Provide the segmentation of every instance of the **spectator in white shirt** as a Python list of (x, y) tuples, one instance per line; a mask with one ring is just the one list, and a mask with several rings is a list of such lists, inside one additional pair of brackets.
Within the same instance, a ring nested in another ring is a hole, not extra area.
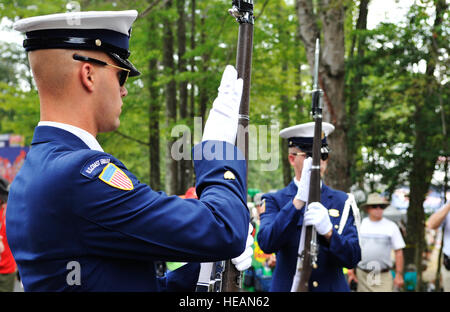
[(430, 229), (438, 229), (441, 225), (443, 229), (443, 266), (441, 273), (442, 273), (442, 283), (444, 292), (450, 292), (450, 212), (450, 202), (447, 202), (443, 207), (434, 213), (430, 216), (427, 222), (427, 227)]
[[(357, 292), (392, 292), (394, 288), (399, 289), (404, 286), (403, 273), (404, 260), (403, 255), (403, 250), (405, 243), (398, 227), (394, 222), (383, 217), (383, 211), (390, 204), (377, 193), (369, 194), (367, 202), (361, 206), (367, 212), (368, 216), (362, 220), (360, 228), (360, 242), (362, 255), (361, 259), (356, 268), (348, 271), (348, 280), (350, 284), (353, 281), (357, 283)], [(391, 258), (391, 253), (394, 249), (395, 259), (395, 278), (393, 278), (390, 271), (393, 265)]]

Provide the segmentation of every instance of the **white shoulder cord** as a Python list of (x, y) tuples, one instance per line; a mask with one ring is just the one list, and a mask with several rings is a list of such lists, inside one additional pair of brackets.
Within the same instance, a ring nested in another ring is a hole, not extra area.
[(358, 235), (358, 241), (360, 241), (360, 228), (361, 220), (360, 213), (358, 208), (353, 194), (349, 193), (348, 194), (348, 199), (346, 200), (339, 226), (338, 234), (342, 234), (344, 228), (347, 221), (350, 210), (351, 207), (355, 221), (354, 224), (356, 226)]

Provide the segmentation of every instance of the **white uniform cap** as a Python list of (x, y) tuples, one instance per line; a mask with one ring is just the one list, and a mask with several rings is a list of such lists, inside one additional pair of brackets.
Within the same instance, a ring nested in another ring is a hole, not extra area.
[(138, 76), (140, 73), (128, 59), (130, 54), (129, 47), (129, 41), (131, 33), (131, 27), (138, 15), (137, 10), (128, 10), (124, 11), (95, 11), (62, 13), (39, 16), (22, 19), (13, 24), (15, 30), (26, 33), (26, 38), (22, 44), (26, 51), (32, 51), (40, 49), (63, 49), (86, 50), (95, 50), (105, 52), (118, 62), (120, 66), (124, 67), (130, 70), (130, 76)]
[[(292, 138), (314, 138), (314, 132), (315, 122), (309, 122), (307, 123), (301, 124), (289, 127), (282, 130), (279, 132), (280, 137), (287, 139)], [(332, 124), (326, 122), (322, 122), (322, 128), (323, 136), (327, 136), (333, 132), (335, 128)]]
[[(308, 156), (312, 156), (312, 152), (314, 135), (315, 122), (306, 123), (286, 128), (280, 131), (280, 137), (288, 139), (288, 147), (296, 147), (307, 153)], [(334, 126), (331, 124), (326, 122), (322, 122), (321, 149), (322, 160), (326, 160), (330, 151), (326, 138), (334, 130)]]
[(28, 32), (37, 30), (62, 29), (106, 29), (129, 35), (129, 31), (138, 14), (137, 10), (127, 10), (125, 11), (97, 11), (75, 12), (62, 13), (38, 16), (22, 19), (14, 23), (14, 29), (21, 32)]

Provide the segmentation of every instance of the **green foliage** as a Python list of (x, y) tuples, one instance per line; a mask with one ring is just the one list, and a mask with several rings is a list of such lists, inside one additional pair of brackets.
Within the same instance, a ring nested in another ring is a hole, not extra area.
[(31, 142), (34, 127), (39, 120), (39, 106), (37, 93), (32, 83), (30, 71), (25, 53), (18, 45), (10, 43), (5, 43), (0, 46), (0, 133), (19, 133), (24, 135), (26, 145)]
[[(432, 162), (436, 161), (437, 155), (445, 153), (442, 149), (443, 143), (441, 116), (438, 98), (448, 104), (448, 88), (442, 87), (438, 93), (439, 82), (435, 78), (432, 82), (425, 71), (432, 61), (429, 48), (432, 35), (432, 21), (426, 13), (426, 4), (413, 5), (408, 15), (409, 21), (408, 25), (382, 24), (373, 30), (356, 33), (367, 40), (367, 49), (364, 58), (356, 57), (347, 61), (348, 76), (356, 75), (361, 70), (364, 76), (359, 94), (359, 108), (356, 127), (359, 134), (357, 138), (359, 146), (363, 147), (367, 159), (363, 159), (361, 152), (356, 159), (357, 174), (353, 178), (355, 182), (364, 183), (370, 175), (379, 174), (383, 177), (381, 183), (387, 186), (387, 190), (393, 191), (394, 187), (409, 182), (409, 173), (412, 169), (412, 158), (422, 153), (426, 153)], [(426, 146), (415, 146), (417, 131), (426, 135)], [(434, 37), (442, 43), (449, 34), (443, 31), (441, 37)], [(418, 109), (420, 109), (421, 124), (414, 119)], [(441, 49), (441, 59), (448, 58), (448, 53)], [(449, 108), (447, 104), (445, 110), (448, 122)], [(377, 187), (372, 183), (369, 191), (374, 191)], [(448, 73), (441, 70), (440, 74), (448, 77)], [(448, 33), (448, 21), (444, 27)], [(440, 47), (449, 48), (441, 44)]]
[[(448, 79), (448, 48), (445, 44), (448, 40), (448, 17), (436, 34), (430, 25), (429, 7), (431, 3), (424, 1), (414, 6), (408, 14), (408, 25), (383, 24), (371, 31), (354, 31), (358, 8), (356, 2), (346, 0), (347, 12), (345, 23), (347, 51), (354, 36), (366, 39), (366, 55), (349, 54), (346, 71), (348, 88), (354, 76), (361, 74), (363, 78), (357, 89), (358, 111), (346, 113), (355, 114), (356, 124), (349, 125), (356, 134), (351, 143), (356, 147), (352, 178), (354, 183), (372, 182), (371, 188), (379, 187), (368, 176), (382, 174), (382, 182), (389, 189), (408, 181), (412, 160), (417, 153), (425, 152), (435, 155), (444, 152), (439, 103), (444, 103), (447, 124), (450, 117), (448, 86), (430, 81), (424, 72), (417, 71), (418, 64), (432, 64), (432, 59), (439, 59), (440, 80)], [(170, 10), (164, 8), (162, 1), (144, 16), (140, 16), (134, 24), (130, 45), (132, 51), (130, 59), (143, 74), (137, 78), (131, 78), (127, 84), (128, 95), (124, 100), (120, 129), (116, 132), (101, 134), (97, 137), (104, 149), (118, 157), (144, 182), (149, 183), (149, 146), (161, 145), (161, 161), (165, 159), (165, 143), (171, 134), (171, 127), (165, 127), (164, 85), (173, 78), (178, 83), (185, 81), (195, 90), (194, 116), (199, 116), (199, 86), (206, 88), (209, 110), (216, 95), (222, 73), (226, 65), (235, 63), (238, 32), (238, 23), (227, 13), (232, 1), (208, 1), (196, 1), (195, 34), (191, 34), (192, 19), (190, 1), (186, 1), (186, 32), (187, 45), (184, 57), (188, 65), (188, 72), (176, 72), (171, 77), (163, 68), (162, 35), (164, 18), (171, 19), (175, 35), (178, 16), (175, 4)], [(298, 24), (293, 1), (256, 1), (254, 33), (252, 79), (250, 103), (251, 125), (278, 126), (280, 131), (283, 123), (292, 124), (309, 121), (311, 78), (303, 46), (297, 32)], [(25, 54), (20, 47), (2, 43), (0, 47), (0, 132), (25, 134), (27, 145), (31, 142), (33, 130), (39, 119), (39, 99), (33, 84)], [(62, 0), (47, 2), (3, 0), (0, 6), (0, 15), (15, 20), (25, 17), (66, 11), (68, 2)], [(249, 188), (258, 188), (265, 192), (283, 187), (281, 161), (275, 171), (260, 170), (267, 160), (259, 159), (249, 161)], [(111, 10), (136, 9), (142, 14), (154, 1), (79, 1), (82, 10)], [(161, 142), (149, 142), (149, 118), (159, 118)], [(415, 147), (415, 135), (418, 128), (426, 134), (429, 144), (420, 150)], [(151, 100), (160, 102), (159, 110), (149, 117), (149, 106)], [(414, 117), (419, 107), (426, 118), (424, 123), (415, 123)], [(432, 58), (434, 51), (430, 51), (431, 43), (439, 46), (439, 58)], [(149, 61), (157, 61), (157, 72), (149, 72)], [(157, 98), (150, 99), (150, 87), (157, 89)], [(191, 58), (195, 58), (195, 71), (190, 71)], [(191, 38), (195, 39), (195, 49), (190, 47)], [(178, 119), (177, 124), (185, 124), (190, 121)], [(165, 165), (161, 163), (161, 172), (164, 177)], [(272, 139), (269, 131), (267, 142)], [(177, 35), (173, 46), (177, 46)]]

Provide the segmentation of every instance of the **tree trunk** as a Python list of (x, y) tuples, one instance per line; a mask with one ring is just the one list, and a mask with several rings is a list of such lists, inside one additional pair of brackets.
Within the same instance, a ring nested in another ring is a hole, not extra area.
[[(168, 129), (169, 136), (167, 137), (166, 146), (166, 178), (165, 176), (166, 184), (166, 194), (173, 195), (177, 193), (178, 164), (171, 155), (171, 147), (175, 140), (170, 135), (170, 129), (175, 126), (177, 113), (176, 106), (177, 102), (176, 95), (176, 83), (174, 79), (175, 70), (175, 66), (173, 58), (174, 52), (173, 41), (174, 41), (172, 29), (172, 22), (168, 17), (164, 17), (163, 28), (163, 57), (164, 73), (172, 78), (167, 82), (165, 87), (166, 107), (166, 129)], [(165, 6), (168, 11), (172, 6), (172, 1), (167, 1)]]
[(405, 264), (414, 263), (417, 271), (417, 290), (422, 291), (422, 273), (424, 268), (422, 265), (423, 253), (425, 249), (425, 217), (423, 205), (430, 186), (431, 180), (434, 170), (434, 166), (438, 155), (429, 143), (429, 134), (427, 130), (430, 120), (427, 116), (429, 108), (423, 102), (429, 100), (425, 98), (424, 100), (418, 101), (414, 115), (415, 132), (414, 155), (412, 160), (413, 164), (409, 179), (410, 183), (410, 203), (407, 212), (407, 231), (406, 244), (411, 247), (405, 250)]
[(307, 111), (307, 107), (305, 107), (305, 103), (303, 99), (302, 82), (302, 65), (300, 61), (300, 39), (299, 30), (297, 26), (297, 31), (296, 36), (298, 40), (296, 40), (295, 45), (297, 65), (296, 63), (295, 65), (297, 69), (295, 83), (298, 87), (298, 89), (295, 96), (296, 110), (296, 114), (295, 123), (298, 124), (301, 122), (302, 117), (300, 117), (306, 115), (305, 111)]
[(311, 75), (313, 74), (314, 62), (315, 40), (320, 36), (318, 24), (320, 18), (323, 31), (323, 39), (321, 42), (321, 57), (319, 69), (319, 82), (324, 92), (323, 120), (332, 123), (335, 127), (335, 131), (328, 139), (332, 151), (328, 165), (328, 173), (325, 182), (334, 188), (346, 191), (350, 189), (350, 181), (348, 173), (347, 152), (347, 136), (345, 130), (345, 120), (346, 120), (344, 91), (345, 83), (345, 61), (344, 54), (345, 50), (344, 29), (345, 7), (341, 0), (320, 0), (318, 6), (319, 17), (314, 12), (313, 0), (297, 0), (297, 14), (299, 22), (300, 35), (305, 46), (308, 62), (310, 66)]
[[(284, 88), (288, 83), (289, 57), (286, 52), (286, 49), (281, 49), (280, 52), (281, 65), (280, 98), (279, 122), (282, 129), (293, 126), (292, 122), (296, 122), (296, 118), (292, 121), (289, 114), (294, 111), (294, 116), (298, 117), (300, 113), (294, 104), (289, 98)], [(280, 137), (279, 140), (279, 149), (281, 152), (281, 160), (283, 180), (283, 185), (287, 185), (293, 180), (293, 171), (288, 159), (289, 151), (287, 140)], [(280, 25), (275, 25), (276, 27), (277, 36), (281, 45), (287, 47), (289, 44), (291, 33)], [(274, 12), (276, 18), (280, 20), (287, 14), (282, 7), (278, 11)]]
[[(438, 159), (440, 149), (435, 140), (430, 140), (436, 134), (434, 127), (429, 127), (437, 121), (436, 110), (437, 106), (439, 106), (438, 95), (439, 88), (434, 75), (438, 58), (438, 53), (439, 45), (443, 40), (441, 27), (444, 14), (449, 6), (444, 0), (439, 0), (435, 2), (436, 8), (436, 15), (433, 27), (433, 35), (429, 39), (429, 53), (427, 57), (427, 65), (425, 73), (425, 84), (426, 88), (423, 97), (416, 96), (415, 103), (414, 121), (415, 137), (413, 161), (413, 167), (410, 176), (410, 204), (407, 214), (407, 245), (412, 246), (411, 250), (406, 252), (405, 263), (414, 263), (416, 267), (418, 280), (416, 290), (423, 291), (424, 289), (422, 277), (423, 268), (422, 264), (423, 254), (426, 245), (425, 240), (425, 218), (423, 204), (429, 189), (437, 157)], [(442, 38), (438, 42), (436, 38)], [(420, 85), (417, 89), (421, 90)], [(423, 93), (423, 89), (419, 92)]]
[[(288, 159), (288, 145), (286, 139), (280, 138), (280, 144), (279, 144), (281, 152), (282, 167), (283, 177), (283, 181), (284, 185), (288, 185), (292, 180), (293, 176), (292, 175), (292, 169)], [(289, 112), (293, 109), (289, 105), (289, 101), (288, 97), (283, 93), (281, 96), (280, 113), (280, 117), (279, 115), (280, 122), (282, 129), (286, 128), (291, 126)], [(288, 68), (287, 59), (283, 57), (282, 66), (282, 77), (286, 77)], [(295, 113), (298, 114), (298, 112)]]
[(345, 86), (345, 52), (344, 29), (345, 9), (342, 1), (334, 0), (325, 0), (321, 2), (319, 11), (322, 23), (323, 35), (322, 65), (324, 69), (322, 76), (322, 80), (324, 93), (324, 120), (332, 123), (335, 127), (334, 133), (330, 136), (329, 143), (332, 151), (328, 165), (328, 174), (325, 182), (334, 188), (345, 191), (349, 191), (351, 185), (348, 172), (347, 153), (347, 136), (345, 126), (346, 121), (345, 98), (344, 94)]
[[(180, 74), (187, 72), (187, 63), (184, 57), (186, 50), (186, 27), (185, 0), (177, 0), (178, 21), (177, 22), (178, 46), (178, 71)], [(177, 194), (184, 194), (189, 186), (192, 184), (191, 179), (192, 161), (190, 160), (181, 159), (178, 163), (179, 165), (179, 181), (177, 189)], [(187, 86), (188, 84), (186, 80), (179, 81), (179, 97), (180, 119), (184, 124), (188, 125), (188, 91)], [(190, 146), (191, 137), (190, 133), (184, 133), (183, 136), (188, 142), (183, 146)]]
[[(150, 180), (150, 187), (155, 190), (161, 190), (160, 158), (160, 146), (159, 115), (161, 107), (160, 102), (159, 88), (154, 86), (157, 79), (158, 72), (157, 67), (158, 63), (156, 57), (149, 60), (148, 68), (149, 70), (148, 79), (149, 101), (148, 111), (149, 109), (149, 144)], [(154, 35), (157, 30), (157, 25), (153, 19), (149, 18), (149, 50), (154, 49), (159, 43), (155, 43)]]
[[(191, 18), (190, 22), (191, 24), (191, 28), (190, 45), (191, 51), (194, 51), (196, 47), (195, 41), (196, 27), (195, 28), (196, 22), (196, 16), (195, 12), (196, 8), (196, 0), (191, 0)], [(190, 97), (189, 108), (189, 113), (190, 117), (189, 124), (191, 130), (193, 130), (193, 122), (195, 115), (195, 88), (196, 88), (193, 78), (190, 83), (191, 85), (189, 97)], [(190, 70), (192, 74), (195, 73), (195, 56), (192, 56), (190, 60)]]
[[(200, 110), (199, 112), (202, 119), (202, 128), (203, 130), (205, 125), (207, 116), (206, 115), (207, 105), (209, 100), (208, 91), (205, 82), (200, 82), (199, 87), (199, 106)], [(200, 66), (200, 69), (203, 74), (206, 74), (208, 70), (208, 65), (210, 57), (209, 53), (205, 51), (202, 55), (202, 62)], [(200, 41), (203, 46), (206, 42), (206, 35), (204, 27), (206, 17), (202, 16), (200, 21), (201, 23), (201, 28)], [(202, 79), (203, 80), (206, 78)]]
[[(355, 164), (355, 156), (357, 153), (359, 146), (358, 138), (359, 130), (358, 119), (359, 101), (362, 97), (362, 79), (364, 75), (364, 71), (363, 64), (358, 62), (358, 65), (353, 67), (354, 68), (353, 72), (347, 74), (350, 82), (347, 87), (348, 93), (347, 101), (348, 105), (348, 120), (345, 128), (348, 135), (348, 158), (347, 167), (349, 171), (347, 173), (350, 178), (350, 184), (352, 185), (358, 181), (356, 181)], [(355, 45), (356, 47), (356, 58), (360, 61), (364, 58), (366, 46), (365, 38), (357, 34), (353, 36), (349, 59), (354, 61), (355, 53)], [(367, 20), (369, 0), (360, 0), (359, 14), (356, 26), (356, 30), (367, 30)]]

